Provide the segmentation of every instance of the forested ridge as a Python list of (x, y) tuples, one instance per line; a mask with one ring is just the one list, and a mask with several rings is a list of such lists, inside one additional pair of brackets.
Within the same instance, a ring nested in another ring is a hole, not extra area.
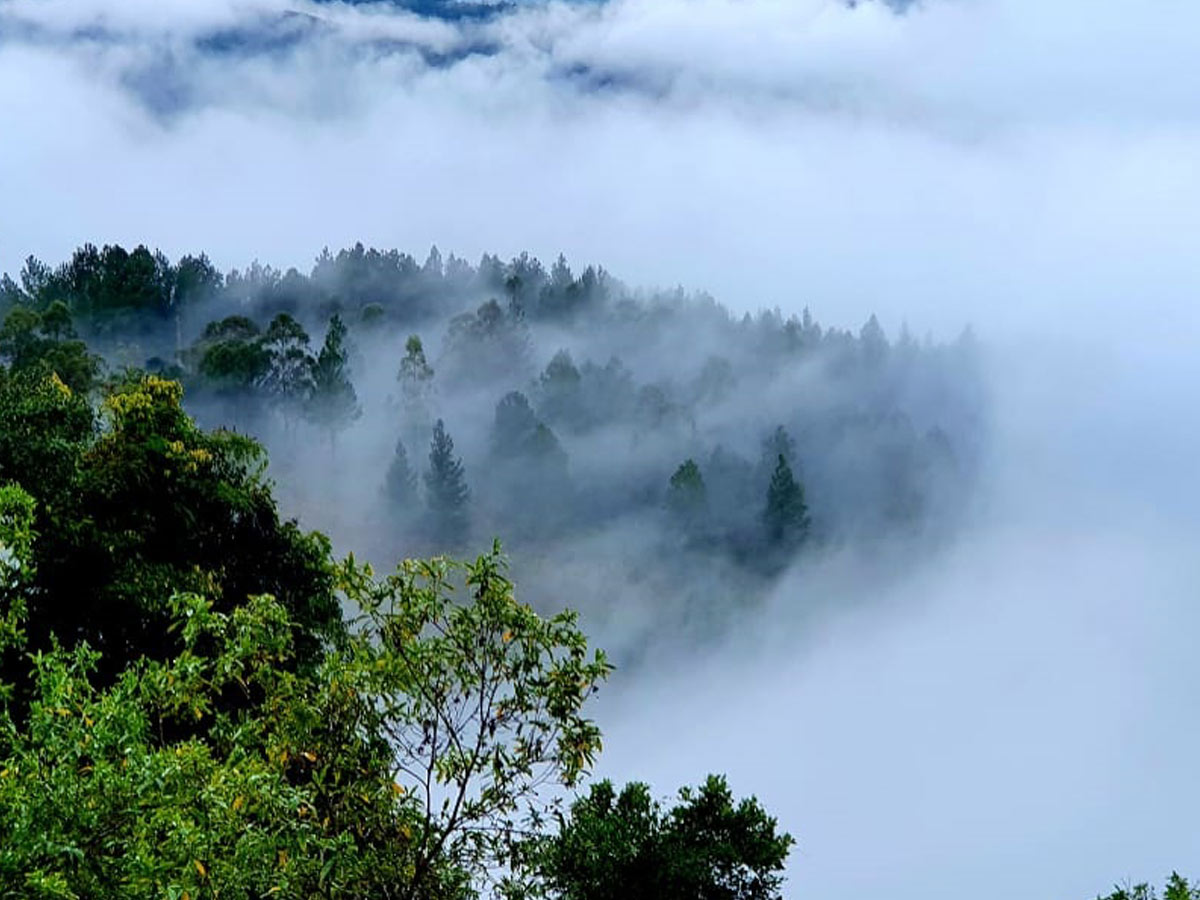
[(593, 265), (576, 274), (561, 256), (549, 269), (526, 254), (506, 262), (485, 254), (476, 266), (433, 249), (425, 259), (355, 246), (335, 254), (323, 251), (308, 274), (258, 265), (221, 274), (202, 253), (172, 261), (145, 248), (84, 247), (56, 268), (31, 258), (18, 277), (0, 283), (0, 304), (14, 311), (4, 334), (9, 354), (19, 369), (37, 354), (57, 354), (66, 384), (85, 389), (100, 376), (93, 357), (73, 338), (77, 331), (113, 374), (130, 365), (182, 381), (190, 409), (203, 421), (252, 434), (266, 444), (281, 471), (298, 471), (297, 483), (354, 469), (353, 505), (372, 516), (366, 539), (373, 554), (460, 547), (504, 533), (510, 546), (542, 546), (632, 523), (753, 576), (779, 571), (802, 545), (938, 532), (965, 504), (986, 424), (986, 402), (969, 333), (946, 345), (915, 339), (905, 326), (892, 341), (873, 317), (856, 332), (820, 326), (810, 314), (785, 317), (776, 310), (736, 317), (705, 295), (633, 291)]
[[(309, 275), (262, 266), (221, 274), (202, 253), (172, 261), (157, 251), (87, 246), (56, 267), (31, 258), (17, 277), (0, 280), (0, 684), (0, 898), (468, 898), (779, 898), (792, 838), (755, 798), (739, 799), (719, 775), (661, 801), (647, 785), (586, 781), (603, 743), (587, 704), (614, 666), (583, 634), (593, 595), (547, 575), (557, 556), (590, 555), (656, 586), (668, 581), (689, 601), (649, 628), (720, 617), (763, 591), (784, 572), (843, 545), (913, 553), (950, 535), (967, 506), (988, 415), (971, 335), (944, 344), (887, 334), (873, 317), (855, 333), (772, 312), (736, 317), (707, 296), (632, 291), (600, 269), (485, 256), (477, 263), (355, 248), (320, 255)], [(535, 602), (520, 600), (496, 537), (502, 537)], [(645, 596), (607, 588), (614, 610), (633, 617)], [(322, 521), (322, 503), (344, 511), (331, 538), (307, 528)], [(1186, 900), (1198, 894), (1176, 875), (1163, 897)], [(1110, 900), (1156, 896), (1145, 885), (1118, 890)]]

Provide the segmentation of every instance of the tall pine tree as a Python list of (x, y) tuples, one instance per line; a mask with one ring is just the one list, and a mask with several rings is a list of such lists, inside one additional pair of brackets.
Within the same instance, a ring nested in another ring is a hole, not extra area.
[(768, 488), (763, 520), (768, 540), (775, 548), (793, 548), (799, 545), (807, 535), (810, 523), (803, 488), (795, 478), (785, 456), (781, 452), (777, 458), (777, 463)]
[(416, 476), (409, 462), (407, 452), (402, 440), (397, 440), (394, 455), (385, 479), (385, 493), (389, 507), (395, 512), (402, 515), (411, 511), (417, 496), (417, 485)]
[(439, 544), (444, 544), (451, 548), (460, 547), (466, 540), (469, 523), (467, 505), (469, 494), (462, 460), (454, 455), (454, 445), (445, 428), (443, 420), (439, 419), (435, 423), (429, 458), (429, 471), (425, 473), (424, 479), (427, 491), (427, 502), (431, 535)]
[(331, 443), (338, 431), (342, 430), (361, 415), (356, 393), (349, 377), (348, 360), (348, 351), (345, 345), (347, 330), (339, 315), (334, 314), (330, 321), (324, 342), (313, 366), (312, 389), (309, 404), (309, 413), (313, 421), (329, 430)]

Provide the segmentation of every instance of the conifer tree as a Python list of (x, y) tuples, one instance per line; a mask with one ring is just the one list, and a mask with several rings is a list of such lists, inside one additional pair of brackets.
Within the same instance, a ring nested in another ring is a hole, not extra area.
[(763, 519), (769, 541), (776, 546), (795, 546), (802, 542), (807, 535), (810, 522), (802, 486), (796, 480), (785, 456), (781, 453), (777, 458), (777, 463), (768, 488)]
[(319, 424), (329, 429), (331, 442), (337, 432), (347, 426), (361, 415), (356, 393), (349, 377), (348, 362), (348, 351), (345, 344), (347, 329), (340, 317), (336, 314), (331, 318), (324, 342), (313, 367), (313, 384), (309, 408), (310, 416)]
[(402, 513), (410, 510), (414, 504), (417, 494), (417, 485), (416, 476), (409, 462), (407, 451), (402, 440), (397, 440), (394, 455), (385, 479), (385, 490), (388, 503), (398, 512)]
[(707, 507), (706, 485), (699, 468), (695, 461), (689, 458), (679, 466), (669, 481), (667, 500), (668, 509), (687, 526), (694, 526), (703, 515)]
[(424, 478), (427, 491), (427, 503), (432, 534), (438, 542), (458, 546), (465, 540), (468, 527), (467, 504), (469, 493), (462, 460), (454, 455), (454, 445), (445, 428), (443, 420), (438, 419), (434, 427), (429, 458), (430, 467)]

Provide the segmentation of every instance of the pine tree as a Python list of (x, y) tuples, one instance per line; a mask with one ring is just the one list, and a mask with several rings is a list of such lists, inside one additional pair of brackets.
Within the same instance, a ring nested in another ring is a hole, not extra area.
[(443, 420), (439, 419), (435, 423), (429, 458), (430, 469), (424, 476), (431, 530), (434, 538), (440, 543), (448, 543), (452, 546), (459, 546), (465, 540), (468, 527), (467, 504), (469, 493), (462, 460), (454, 455), (454, 444), (445, 429)]
[(785, 457), (782, 453), (777, 456), (777, 464), (769, 485), (763, 519), (769, 541), (776, 546), (798, 546), (807, 535), (810, 522), (802, 486), (796, 480)]
[(402, 440), (397, 440), (394, 456), (388, 470), (385, 481), (386, 496), (389, 504), (397, 512), (402, 513), (410, 511), (416, 498), (417, 485), (416, 476), (409, 462), (407, 453)]
[(667, 500), (668, 509), (688, 526), (694, 525), (703, 515), (707, 507), (707, 496), (705, 482), (698, 466), (694, 460), (689, 458), (679, 466), (669, 481)]
[(324, 342), (313, 367), (312, 391), (309, 406), (309, 414), (314, 421), (330, 430), (331, 443), (336, 432), (344, 428), (361, 415), (361, 411), (354, 388), (349, 378), (348, 363), (348, 351), (345, 345), (347, 330), (340, 317), (335, 314), (330, 321)]

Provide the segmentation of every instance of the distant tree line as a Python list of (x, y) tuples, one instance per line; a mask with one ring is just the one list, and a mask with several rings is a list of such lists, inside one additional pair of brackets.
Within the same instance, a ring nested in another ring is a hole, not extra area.
[[(500, 521), (517, 545), (580, 532), (633, 514), (660, 516), (665, 538), (761, 571), (778, 570), (804, 546), (867, 530), (877, 534), (920, 531), (962, 502), (969, 484), (972, 447), (982, 418), (969, 338), (951, 347), (917, 342), (905, 331), (891, 344), (874, 316), (855, 334), (819, 326), (808, 312), (786, 318), (775, 312), (736, 318), (707, 298), (672, 293), (640, 297), (594, 266), (576, 275), (561, 256), (548, 270), (525, 253), (506, 263), (486, 254), (475, 266), (432, 249), (423, 263), (404, 253), (354, 247), (332, 254), (324, 250), (308, 275), (259, 265), (221, 275), (202, 252), (172, 262), (156, 250), (85, 246), (56, 268), (30, 257), (17, 278), (0, 280), (0, 354), (16, 370), (53, 368), (71, 389), (87, 393), (124, 359), (156, 373), (182, 382), (193, 402), (217, 402), (229, 423), (255, 434), (281, 433), (291, 443), (300, 427), (319, 429), (336, 453), (338, 435), (362, 421), (374, 433), (386, 433), (392, 453), (375, 475), (392, 510), (391, 527), (430, 548), (463, 545)], [(772, 390), (800, 372), (820, 386), (772, 423), (738, 398)], [(463, 403), (482, 392), (496, 397), (488, 436), (453, 454)], [(389, 371), (394, 390), (384, 408), (355, 384), (368, 371)], [(691, 361), (669, 355), (665, 347), (688, 333), (704, 333), (710, 348)], [(600, 470), (592, 448), (608, 442), (626, 463)], [(610, 356), (603, 364), (563, 348), (548, 352), (549, 339)], [(415, 326), (443, 334), (435, 359)]]

